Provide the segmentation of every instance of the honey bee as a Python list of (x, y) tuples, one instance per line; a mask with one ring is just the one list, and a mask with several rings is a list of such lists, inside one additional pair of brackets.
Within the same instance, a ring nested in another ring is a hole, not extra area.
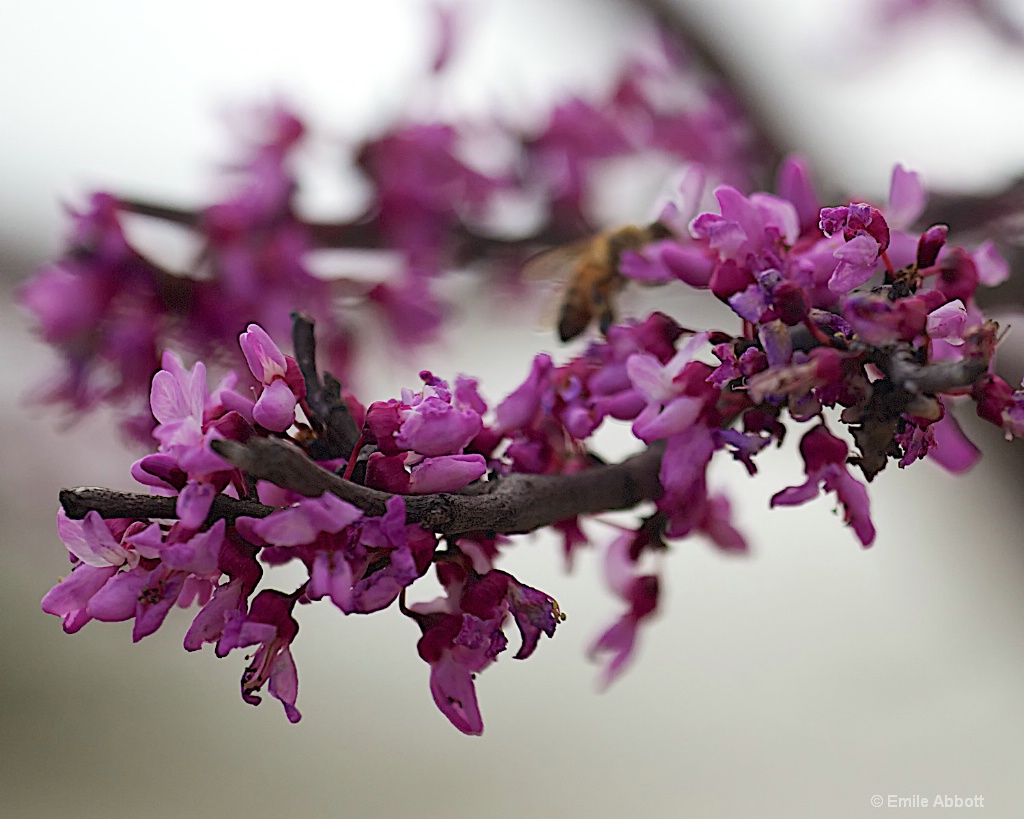
[(528, 279), (565, 279), (558, 307), (557, 329), (560, 340), (566, 342), (581, 335), (595, 318), (601, 331), (605, 333), (615, 320), (614, 297), (625, 287), (626, 279), (619, 270), (621, 255), (627, 251), (636, 251), (651, 243), (672, 236), (671, 231), (662, 222), (657, 221), (645, 226), (627, 226), (604, 232), (573, 243), (545, 250), (529, 259), (523, 267), (523, 276)]

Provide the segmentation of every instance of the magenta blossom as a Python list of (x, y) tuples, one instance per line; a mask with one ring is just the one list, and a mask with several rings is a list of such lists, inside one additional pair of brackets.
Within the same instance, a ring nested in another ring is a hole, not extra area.
[[(367, 410), (363, 439), (377, 444), (381, 453), (390, 457), (412, 452), (430, 458), (460, 454), (483, 429), (481, 413), (486, 411), (486, 405), (476, 392), (475, 381), (459, 376), (454, 393), (446, 382), (433, 376), (428, 370), (419, 374), (426, 383), (419, 394), (403, 388), (401, 400), (392, 399), (386, 402), (374, 402)], [(413, 467), (420, 459), (414, 459), (407, 464)], [(390, 471), (395, 467), (380, 465)], [(405, 491), (396, 485), (394, 491)], [(451, 482), (448, 477), (442, 482)]]
[(501, 627), (508, 615), (512, 615), (522, 635), (522, 644), (515, 658), (525, 659), (532, 654), (541, 633), (552, 636), (561, 617), (555, 601), (544, 593), (520, 583), (508, 573), (492, 570), (480, 575), (466, 555), (436, 565), (438, 576), (447, 593), (445, 597), (411, 606), (409, 613), (419, 624), (423, 634), (417, 646), (420, 656), (431, 665), (430, 690), (436, 705), (455, 727), (465, 734), (482, 734), (483, 725), (474, 685), (474, 676), (493, 662), (508, 644)]
[(606, 549), (604, 565), (605, 580), (617, 597), (627, 604), (628, 610), (594, 641), (587, 652), (592, 661), (604, 654), (611, 655), (601, 675), (600, 688), (606, 688), (619, 676), (632, 658), (640, 625), (656, 612), (659, 595), (659, 578), (655, 575), (642, 575), (637, 571), (636, 557), (632, 552), (638, 533), (627, 530), (617, 537)]
[(696, 354), (708, 341), (708, 333), (693, 335), (668, 363), (663, 366), (650, 354), (634, 354), (626, 361), (626, 368), (633, 386), (648, 400), (647, 405), (633, 423), (633, 432), (640, 439), (648, 443), (665, 438), (682, 431), (694, 423), (704, 408), (705, 396), (687, 394), (687, 380), (681, 376)]
[[(280, 546), (294, 546), (312, 543), (321, 532), (336, 534), (362, 517), (361, 510), (332, 494), (326, 492), (319, 497), (309, 498), (292, 493), (285, 494), (288, 505), (278, 509), (265, 518), (238, 517), (235, 524), (241, 534), (250, 542)], [(262, 499), (267, 502), (276, 489), (272, 484), (261, 482), (258, 486)]]
[(277, 591), (266, 590), (257, 594), (246, 617), (233, 619), (224, 631), (220, 646), (225, 652), (231, 649), (255, 645), (259, 646), (242, 676), (241, 683), (242, 698), (249, 704), (260, 705), (261, 699), (256, 693), (269, 682), (269, 693), (281, 702), (289, 722), (296, 723), (302, 718), (295, 706), (298, 684), (296, 668), (289, 648), (298, 632), (298, 624), (290, 615), (296, 599)]
[(310, 567), (310, 579), (306, 592), (310, 600), (318, 600), (328, 596), (345, 614), (374, 612), (390, 606), (405, 588), (427, 571), (437, 544), (433, 534), (414, 524), (406, 525), (405, 501), (398, 495), (388, 500), (385, 515), (378, 517), (366, 517), (337, 537), (322, 537), (317, 540)]
[(87, 610), (94, 619), (107, 622), (116, 622), (135, 618), (132, 638), (134, 643), (158, 629), (177, 600), (187, 578), (187, 572), (173, 570), (162, 564), (150, 569), (141, 564), (133, 569), (116, 574), (90, 599)]
[(292, 358), (284, 355), (264, 330), (256, 324), (250, 324), (245, 332), (238, 339), (252, 374), (265, 386), (253, 408), (253, 417), (256, 422), (268, 429), (279, 432), (287, 429), (293, 424), (296, 404), (305, 394), (305, 386), (297, 364)]
[(870, 546), (875, 536), (875, 530), (870, 518), (868, 497), (865, 487), (851, 475), (846, 466), (848, 448), (845, 443), (831, 434), (822, 423), (806, 434), (801, 441), (800, 450), (805, 463), (808, 480), (802, 486), (786, 488), (772, 497), (770, 505), (799, 505), (818, 495), (820, 485), (827, 491), (834, 492), (845, 511), (845, 519), (864, 546)]
[(69, 576), (63, 579), (42, 598), (41, 607), (44, 612), (61, 617), (64, 631), (70, 635), (78, 631), (94, 617), (88, 610), (89, 603), (95, 595), (117, 571), (115, 566), (95, 567), (79, 562)]
[[(172, 459), (161, 466), (161, 471), (169, 475), (174, 468), (187, 477), (185, 484), (178, 486), (178, 514), (191, 528), (198, 528), (208, 513), (214, 497), (230, 479), (232, 467), (210, 448), (209, 441), (223, 437), (217, 425), (207, 416), (214, 405), (207, 391), (205, 366), (200, 361), (186, 371), (180, 357), (168, 351), (163, 357), (163, 368), (154, 375), (151, 391), (151, 407), (157, 423), (152, 435), (160, 442), (160, 452)], [(146, 472), (146, 458), (139, 463), (140, 470)], [(244, 426), (244, 418), (238, 418)]]

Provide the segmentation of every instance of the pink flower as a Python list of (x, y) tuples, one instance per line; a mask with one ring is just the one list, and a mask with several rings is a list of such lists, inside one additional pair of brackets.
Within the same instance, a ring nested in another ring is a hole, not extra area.
[(119, 538), (115, 538), (113, 532), (119, 530), (119, 535), (123, 535), (127, 525), (126, 521), (106, 521), (95, 511), (89, 511), (83, 520), (70, 519), (62, 508), (57, 514), (57, 526), (58, 534), (70, 553), (85, 564), (95, 568), (122, 567), (134, 568), (139, 563), (139, 554), (133, 549), (124, 545)]
[(269, 693), (281, 702), (289, 721), (296, 724), (302, 717), (295, 705), (298, 684), (296, 668), (289, 648), (300, 627), (291, 614), (296, 599), (275, 590), (264, 590), (254, 599), (248, 615), (231, 620), (224, 631), (219, 648), (224, 650), (255, 645), (259, 646), (241, 678), (241, 690), (243, 701), (258, 706), (262, 700), (256, 693), (269, 681)]
[(407, 495), (457, 491), (483, 476), (487, 470), (486, 462), (483, 456), (478, 454), (441, 456), (430, 458), (423, 458), (410, 453), (388, 456), (376, 451), (367, 461), (366, 484), (386, 491)]
[(707, 240), (710, 247), (717, 250), (720, 261), (734, 261), (742, 266), (751, 257), (773, 248), (780, 242), (788, 246), (793, 245), (800, 234), (800, 220), (795, 208), (790, 202), (770, 194), (756, 193), (747, 197), (731, 186), (720, 186), (715, 192), (722, 215), (705, 213), (695, 218), (690, 229), (695, 237)]
[(874, 273), (880, 250), (880, 245), (871, 235), (859, 234), (837, 248), (833, 254), (839, 261), (828, 283), (829, 290), (837, 294), (845, 294), (870, 280)]
[[(233, 374), (226, 377), (211, 396), (206, 387), (206, 368), (202, 362), (196, 362), (190, 370), (186, 370), (180, 356), (170, 351), (165, 351), (162, 358), (162, 369), (153, 376), (150, 394), (150, 402), (153, 414), (158, 423), (152, 435), (160, 442), (160, 451), (173, 457), (184, 470), (190, 473), (211, 472), (227, 468), (228, 464), (206, 446), (211, 437), (218, 437), (210, 432), (212, 423), (219, 418), (223, 411), (224, 394), (234, 382)], [(244, 402), (239, 408), (246, 410)]]
[(638, 533), (626, 530), (611, 543), (605, 553), (604, 570), (605, 580), (614, 593), (628, 606), (627, 611), (592, 643), (587, 654), (593, 660), (604, 654), (611, 655), (601, 675), (600, 688), (606, 688), (622, 673), (632, 658), (640, 625), (656, 612), (659, 595), (659, 581), (656, 575), (641, 575), (637, 570), (635, 558), (630, 554)]
[[(194, 619), (184, 638), (184, 648), (189, 651), (199, 650), (204, 643), (215, 642), (220, 639), (228, 623), (245, 615), (245, 584), (241, 578), (236, 578), (214, 589), (212, 597), (203, 607)], [(227, 651), (218, 651), (218, 656), (225, 656)]]
[(482, 421), (478, 412), (470, 408), (458, 409), (445, 400), (431, 392), (431, 387), (425, 387), (421, 397), (409, 395), (403, 396), (404, 407), (399, 411), (401, 424), (394, 440), (399, 447), (427, 456), (437, 456), (457, 453), (471, 441), (482, 428)]
[(846, 466), (848, 448), (845, 443), (831, 434), (822, 423), (806, 434), (801, 441), (800, 450), (804, 460), (808, 480), (804, 485), (786, 488), (772, 497), (770, 506), (789, 505), (799, 505), (817, 496), (820, 484), (827, 491), (834, 492), (844, 509), (846, 522), (850, 525), (863, 545), (868, 547), (874, 540), (875, 532), (870, 516), (868, 495), (865, 487), (851, 475)]
[(419, 373), (426, 383), (418, 394), (404, 388), (400, 401), (393, 399), (387, 402), (375, 402), (367, 410), (366, 429), (383, 454), (393, 456), (406, 452), (415, 452), (422, 456), (433, 457), (459, 454), (483, 429), (481, 412), (487, 409), (475, 388), (475, 382), (460, 378), (453, 394), (446, 382), (434, 377), (428, 370)]
[(466, 734), (479, 735), (483, 730), (483, 723), (475, 691), (474, 676), (488, 666), (505, 647), (506, 641), (500, 629), (502, 614), (487, 623), (472, 615), (448, 613), (425, 614), (422, 607), (413, 607), (421, 615), (417, 618), (424, 633), (417, 645), (418, 653), (431, 667), (429, 685), (435, 704), (455, 727)]
[(968, 313), (962, 301), (955, 299), (937, 308), (927, 315), (926, 330), (931, 339), (942, 339), (948, 344), (956, 346), (963, 345), (964, 341), (963, 337), (967, 327)]
[(339, 537), (318, 539), (310, 571), (310, 580), (306, 593), (312, 601), (328, 596), (345, 613), (368, 613), (386, 608), (397, 599), (401, 591), (426, 572), (431, 562), (436, 544), (435, 535), (414, 524), (406, 524), (405, 500), (397, 495), (388, 500), (385, 515), (378, 517), (364, 517)]
[(704, 408), (706, 396), (701, 394), (687, 394), (688, 383), (683, 373), (693, 360), (695, 354), (708, 340), (707, 332), (693, 335), (668, 363), (663, 365), (652, 355), (644, 353), (633, 354), (626, 362), (626, 370), (633, 385), (647, 400), (647, 405), (633, 423), (633, 431), (636, 436), (647, 443), (668, 437), (682, 431), (694, 423)]
[(295, 407), (299, 399), (305, 395), (304, 383), (295, 360), (284, 355), (266, 332), (257, 324), (250, 324), (245, 332), (240, 335), (239, 342), (251, 372), (265, 386), (253, 409), (253, 416), (256, 422), (267, 429), (280, 432), (288, 429), (294, 422)]
[(137, 642), (158, 629), (177, 600), (187, 577), (187, 572), (175, 571), (161, 564), (152, 569), (146, 569), (142, 564), (130, 570), (116, 574), (90, 599), (87, 610), (93, 618), (106, 622), (117, 622), (134, 618), (133, 642)]
[(126, 541), (135, 546), (144, 557), (160, 559), (164, 564), (173, 569), (187, 572), (196, 577), (214, 580), (219, 578), (218, 558), (225, 540), (226, 522), (222, 519), (217, 521), (207, 531), (197, 532), (183, 522), (176, 523), (164, 537), (159, 525), (154, 523), (137, 533), (126, 535)]
[(805, 157), (790, 155), (783, 160), (778, 171), (776, 188), (781, 198), (792, 203), (797, 212), (802, 236), (806, 235), (817, 229), (819, 220), (821, 205), (810, 178), (809, 168)]
[(552, 636), (561, 616), (553, 599), (544, 593), (520, 583), (508, 573), (492, 570), (479, 574), (466, 555), (437, 565), (438, 576), (446, 590), (446, 596), (426, 603), (414, 604), (408, 612), (419, 624), (423, 634), (416, 647), (421, 657), (431, 665), (430, 690), (436, 705), (455, 727), (464, 733), (478, 735), (484, 730), (474, 685), (474, 676), (491, 664), (508, 644), (501, 627), (510, 612), (513, 616), (522, 635), (522, 645), (515, 658), (524, 659), (531, 655), (542, 632)]
[(528, 426), (540, 408), (543, 393), (547, 387), (548, 376), (553, 368), (553, 362), (549, 355), (542, 353), (534, 357), (530, 373), (524, 382), (498, 405), (496, 412), (499, 429), (508, 432)]
[(923, 212), (927, 201), (927, 196), (919, 175), (904, 168), (901, 164), (897, 164), (893, 169), (887, 206), (885, 210), (885, 219), (891, 227), (902, 230), (910, 228)]
[(972, 257), (978, 272), (980, 282), (987, 286), (994, 287), (1006, 281), (1010, 275), (1010, 267), (991, 241), (986, 241), (973, 252)]
[(42, 598), (41, 607), (44, 612), (61, 617), (64, 631), (70, 635), (78, 631), (94, 617), (88, 610), (89, 603), (92, 598), (118, 570), (115, 566), (94, 567), (84, 563), (78, 563), (69, 577), (63, 579)]
[[(235, 524), (242, 536), (250, 542), (283, 546), (295, 546), (312, 543), (321, 532), (337, 533), (362, 517), (362, 512), (358, 508), (326, 491), (320, 497), (308, 498), (290, 492), (288, 498), (292, 503), (286, 508), (277, 509), (265, 518), (239, 517)], [(261, 499), (268, 503), (267, 494), (277, 488), (260, 481)]]
[(960, 474), (972, 468), (980, 458), (980, 452), (977, 446), (965, 435), (948, 406), (941, 418), (930, 426), (934, 437), (934, 444), (928, 454), (938, 464), (953, 474)]

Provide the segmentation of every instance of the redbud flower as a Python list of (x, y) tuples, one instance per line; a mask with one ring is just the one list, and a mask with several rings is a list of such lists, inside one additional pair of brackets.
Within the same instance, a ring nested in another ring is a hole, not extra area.
[(628, 606), (627, 611), (592, 643), (587, 654), (593, 660), (604, 654), (611, 655), (601, 675), (599, 686), (605, 689), (623, 672), (633, 655), (640, 625), (654, 614), (657, 609), (660, 585), (657, 575), (641, 575), (636, 568), (635, 557), (630, 554), (637, 532), (626, 531), (615, 539), (608, 547), (605, 554), (604, 567), (605, 580), (614, 593)]
[(41, 607), (44, 612), (61, 617), (64, 631), (69, 634), (75, 633), (94, 617), (88, 610), (89, 603), (95, 595), (118, 570), (116, 566), (95, 567), (79, 562), (70, 575), (62, 580), (43, 597)]
[(256, 422), (268, 429), (279, 432), (288, 429), (294, 422), (295, 405), (305, 393), (304, 383), (294, 360), (284, 355), (265, 331), (256, 324), (250, 324), (247, 329), (238, 339), (252, 374), (265, 386), (253, 409), (253, 417)]
[(661, 366), (655, 357), (645, 354), (635, 354), (627, 360), (627, 371), (633, 384), (648, 400), (647, 406), (634, 422), (633, 431), (636, 436), (646, 442), (666, 438), (689, 427), (697, 418), (703, 409), (706, 397), (700, 394), (694, 395), (686, 394), (687, 382), (682, 376), (683, 371), (691, 362), (696, 352), (707, 342), (708, 334), (702, 333), (693, 336), (666, 365)]
[(850, 474), (846, 466), (848, 448), (845, 443), (831, 434), (823, 424), (817, 426), (804, 436), (800, 444), (800, 451), (805, 463), (808, 480), (801, 486), (784, 489), (772, 497), (770, 506), (787, 505), (799, 505), (817, 496), (820, 484), (827, 491), (834, 492), (844, 508), (846, 522), (850, 524), (858, 538), (865, 547), (871, 545), (876, 533), (870, 518), (868, 497), (865, 487)]
[(117, 531), (123, 536), (126, 526), (102, 519), (98, 512), (89, 511), (83, 520), (72, 520), (62, 508), (57, 514), (57, 531), (62, 541), (72, 555), (85, 564), (97, 568), (113, 567), (118, 568), (125, 566), (132, 569), (138, 564), (140, 557), (137, 551), (122, 544), (120, 537), (115, 538), (113, 531)]
[(259, 646), (241, 679), (241, 691), (243, 700), (252, 705), (260, 705), (261, 699), (256, 693), (269, 681), (269, 693), (281, 702), (289, 722), (296, 723), (302, 718), (295, 706), (298, 684), (296, 668), (289, 648), (300, 627), (290, 614), (296, 599), (277, 591), (264, 589), (254, 600), (247, 615), (230, 622), (221, 639), (221, 646), (224, 650), (255, 645)]
[(134, 643), (158, 629), (177, 600), (187, 577), (187, 572), (173, 570), (162, 563), (151, 569), (142, 564), (130, 570), (116, 574), (90, 599), (87, 609), (89, 614), (97, 620), (108, 622), (116, 622), (134, 618), (132, 638)]

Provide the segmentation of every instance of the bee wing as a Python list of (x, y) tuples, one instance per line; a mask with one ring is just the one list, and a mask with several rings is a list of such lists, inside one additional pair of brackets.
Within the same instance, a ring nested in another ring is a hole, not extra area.
[(585, 239), (565, 245), (561, 245), (541, 251), (527, 259), (524, 263), (522, 269), (522, 278), (526, 281), (547, 281), (564, 282), (572, 273), (576, 264), (582, 255), (587, 250), (591, 240)]
[(579, 261), (587, 250), (590, 243), (588, 238), (565, 245), (561, 245), (541, 251), (530, 257), (524, 262), (521, 273), (523, 281), (543, 283), (547, 292), (543, 300), (544, 306), (537, 324), (537, 330), (548, 334), (558, 326), (569, 283)]

